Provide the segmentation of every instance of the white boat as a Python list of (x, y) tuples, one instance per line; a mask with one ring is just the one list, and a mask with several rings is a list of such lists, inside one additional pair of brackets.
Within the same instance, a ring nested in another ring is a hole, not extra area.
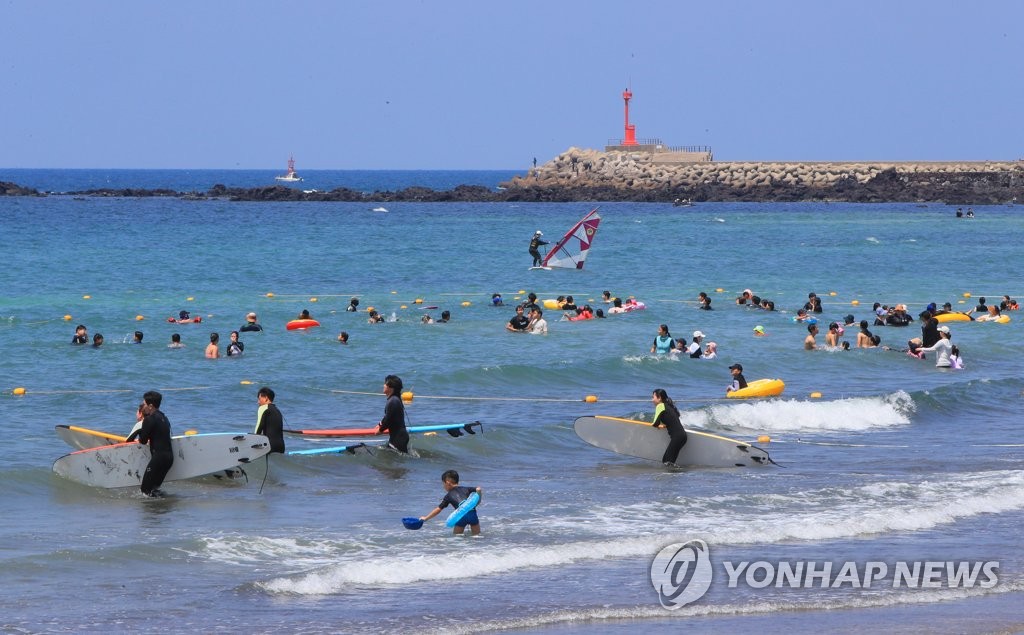
[(374, 212), (388, 212), (388, 210), (386, 208), (382, 207), (376, 207), (371, 210)]
[(275, 177), (275, 180), (287, 182), (299, 182), (304, 180), (296, 172), (294, 166), (294, 158), (290, 156), (288, 163), (288, 169), (286, 175), (280, 175)]

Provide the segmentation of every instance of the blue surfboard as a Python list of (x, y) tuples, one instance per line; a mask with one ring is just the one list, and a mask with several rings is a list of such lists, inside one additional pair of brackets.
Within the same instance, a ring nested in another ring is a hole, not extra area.
[(385, 444), (386, 440), (368, 441), (342, 446), (337, 446), (325, 448), (319, 448), (303, 450), (290, 451), (286, 454), (294, 456), (306, 456), (332, 454), (354, 454), (361, 449), (367, 449), (371, 446), (379, 446)]
[(449, 516), (446, 521), (446, 526), (450, 528), (455, 526), (462, 518), (476, 507), (480, 501), (480, 495), (476, 492), (472, 492)]

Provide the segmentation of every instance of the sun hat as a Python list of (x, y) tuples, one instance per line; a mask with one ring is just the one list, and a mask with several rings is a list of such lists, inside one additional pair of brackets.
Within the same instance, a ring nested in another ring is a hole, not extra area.
[(258, 315), (254, 312), (249, 312), (246, 317), (249, 318), (254, 318), (254, 320), (257, 316)]
[(742, 372), (743, 368), (741, 364), (737, 363), (730, 366), (729, 367), (730, 370), (734, 370), (732, 369), (738, 370)]
[(543, 235), (542, 231), (540, 230), (538, 230), (534, 233), (537, 235)]
[(698, 330), (693, 332), (693, 337), (696, 338), (701, 338), (706, 337), (704, 333)]
[(940, 325), (937, 330), (943, 333), (948, 334), (950, 333), (950, 329), (949, 327), (945, 325)]
[(754, 332), (760, 333), (764, 334), (764, 328), (762, 325), (758, 325), (753, 328)]

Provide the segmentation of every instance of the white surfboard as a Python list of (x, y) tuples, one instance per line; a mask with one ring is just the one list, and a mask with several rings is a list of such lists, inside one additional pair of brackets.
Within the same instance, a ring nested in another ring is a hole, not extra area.
[[(251, 462), (269, 453), (270, 449), (269, 440), (263, 435), (236, 433), (209, 433), (172, 437), (173, 464), (164, 481), (170, 481), (193, 478), (234, 468)], [(131, 442), (80, 450), (59, 458), (53, 465), (53, 471), (59, 475), (83, 484), (103, 488), (138, 487), (151, 456), (148, 445)]]
[[(669, 436), (663, 427), (655, 428), (648, 422), (602, 416), (589, 416), (576, 419), (574, 429), (578, 436), (591, 445), (625, 455), (660, 462), (669, 442)], [(766, 451), (745, 442), (687, 428), (687, 441), (680, 452), (675, 464), (681, 466), (724, 467), (766, 465), (772, 462)]]

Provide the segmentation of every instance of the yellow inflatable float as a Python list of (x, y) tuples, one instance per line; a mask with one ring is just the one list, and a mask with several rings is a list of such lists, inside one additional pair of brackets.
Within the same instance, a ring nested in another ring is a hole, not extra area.
[(939, 323), (954, 322), (963, 322), (972, 321), (972, 317), (964, 313), (954, 312), (953, 312), (936, 315), (935, 318)]
[(782, 379), (759, 379), (747, 383), (747, 387), (739, 390), (728, 392), (726, 396), (729, 398), (743, 398), (778, 396), (783, 393), (785, 385)]

